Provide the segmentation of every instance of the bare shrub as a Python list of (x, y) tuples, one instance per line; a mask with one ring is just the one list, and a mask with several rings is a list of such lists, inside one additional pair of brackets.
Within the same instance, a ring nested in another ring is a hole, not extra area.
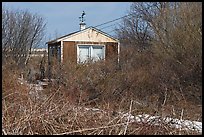
[[(118, 36), (121, 40), (121, 47), (124, 51), (120, 61), (122, 68), (127, 70), (131, 73), (130, 68), (134, 69), (134, 74), (141, 73), (140, 77), (141, 83), (135, 82), (136, 95), (143, 95), (140, 99), (145, 100), (151, 104), (156, 104), (153, 102), (158, 102), (157, 107), (160, 108), (168, 104), (181, 108), (187, 105), (195, 105), (195, 111), (198, 110), (202, 100), (201, 97), (202, 86), (201, 82), (202, 70), (201, 64), (202, 56), (201, 58), (202, 50), (202, 34), (201, 29), (202, 25), (201, 16), (202, 8), (200, 3), (176, 2), (150, 2), (146, 3), (142, 2), (136, 2), (131, 5), (130, 13), (133, 15), (124, 19), (123, 23), (118, 29)], [(146, 36), (150, 33), (151, 39), (145, 40), (146, 44), (144, 45), (137, 43), (138, 39), (141, 35)], [(148, 101), (151, 95), (156, 96), (155, 100)], [(140, 46), (149, 47), (141, 50)], [(138, 21), (142, 24), (138, 26)], [(128, 50), (129, 46), (132, 49)], [(191, 115), (189, 112), (187, 116)], [(125, 35), (127, 34), (133, 34), (131, 35)], [(190, 113), (192, 111), (188, 109)], [(142, 29), (137, 29), (141, 27)], [(177, 103), (182, 102), (184, 103)]]
[[(1, 67), (3, 76), (2, 81), (2, 130), (3, 134), (26, 134), (77, 135), (87, 135), (91, 134), (116, 135), (132, 134), (137, 135), (152, 135), (157, 134), (161, 135), (190, 134), (201, 134), (195, 131), (182, 130), (171, 127), (169, 123), (160, 122), (157, 126), (150, 122), (132, 122), (124, 117), (120, 112), (126, 112), (135, 115), (147, 113), (147, 114), (158, 115), (165, 117), (172, 117), (182, 119), (187, 119), (201, 121), (202, 119), (201, 91), (202, 87), (201, 39), (202, 33), (198, 30), (200, 23), (200, 16), (196, 14), (200, 12), (200, 6), (195, 3), (191, 6), (189, 3), (178, 4), (180, 10), (174, 13), (176, 9), (168, 9), (167, 11), (174, 10), (173, 14), (178, 21), (174, 24), (174, 28), (170, 29), (165, 34), (165, 21), (173, 22), (164, 17), (170, 13), (166, 12), (165, 3), (146, 3), (156, 11), (149, 13), (141, 3), (134, 8), (144, 8), (139, 12), (147, 16), (143, 19), (155, 25), (152, 29), (156, 33), (148, 43), (148, 48), (138, 48), (137, 44), (142, 41), (130, 43), (128, 47), (122, 46), (119, 64), (116, 56), (104, 61), (100, 61), (95, 63), (75, 64), (67, 61), (65, 64), (56, 64), (52, 66), (52, 76), (56, 82), (51, 83), (47, 88), (43, 90), (44, 98), (33, 100), (29, 94), (30, 90), (29, 85), (17, 83), (17, 80), (21, 73), (17, 66), (15, 61), (11, 60)], [(42, 61), (37, 59), (31, 65), (38, 64)], [(162, 18), (157, 12), (159, 8), (162, 12)], [(151, 18), (154, 12), (157, 18)], [(141, 32), (136, 38), (142, 36)], [(130, 39), (134, 42), (134, 36)], [(41, 67), (36, 65), (37, 69)]]

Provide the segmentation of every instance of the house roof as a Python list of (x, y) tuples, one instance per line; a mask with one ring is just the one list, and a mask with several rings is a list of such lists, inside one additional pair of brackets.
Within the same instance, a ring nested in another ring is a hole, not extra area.
[(46, 44), (53, 43), (55, 43), (61, 41), (66, 38), (70, 37), (76, 34), (81, 33), (87, 30), (88, 29), (92, 29), (106, 36), (111, 38), (116, 41), (120, 41), (119, 40), (104, 32), (96, 28), (91, 26), (92, 27), (88, 27), (82, 30), (81, 30), (74, 32), (71, 33), (63, 36), (50, 41), (46, 42)]

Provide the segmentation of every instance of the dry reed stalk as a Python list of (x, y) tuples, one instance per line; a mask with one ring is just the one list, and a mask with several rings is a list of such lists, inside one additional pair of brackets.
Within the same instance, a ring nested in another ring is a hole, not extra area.
[(129, 110), (129, 114), (125, 128), (124, 135), (125, 135), (127, 130), (130, 119), (130, 118), (132, 107), (133, 100), (132, 99), (130, 105)]
[(64, 135), (69, 134), (76, 133), (80, 132), (79, 133), (81, 132), (93, 130), (100, 129), (104, 129), (108, 128), (113, 127), (121, 126), (126, 124), (126, 122), (118, 124), (107, 126), (105, 126), (93, 128), (86, 128), (78, 130), (67, 132), (55, 134), (53, 135)]

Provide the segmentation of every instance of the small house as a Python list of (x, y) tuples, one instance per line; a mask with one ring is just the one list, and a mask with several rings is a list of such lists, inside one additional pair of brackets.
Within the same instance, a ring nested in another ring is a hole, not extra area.
[(53, 57), (56, 59), (60, 62), (65, 63), (69, 61), (76, 63), (84, 63), (90, 60), (92, 61), (105, 60), (112, 57), (116, 56), (117, 57), (119, 55), (120, 49), (119, 41), (108, 34), (94, 27), (90, 27), (86, 28), (86, 24), (82, 21), (80, 24), (80, 30), (66, 35), (51, 41), (47, 42), (48, 48), (48, 60), (49, 64), (52, 61)]

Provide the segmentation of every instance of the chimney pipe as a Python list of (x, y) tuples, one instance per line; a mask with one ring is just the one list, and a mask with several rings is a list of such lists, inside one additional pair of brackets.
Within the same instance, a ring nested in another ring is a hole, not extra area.
[(83, 22), (81, 22), (80, 25), (80, 30), (82, 30), (86, 28), (86, 24)]

